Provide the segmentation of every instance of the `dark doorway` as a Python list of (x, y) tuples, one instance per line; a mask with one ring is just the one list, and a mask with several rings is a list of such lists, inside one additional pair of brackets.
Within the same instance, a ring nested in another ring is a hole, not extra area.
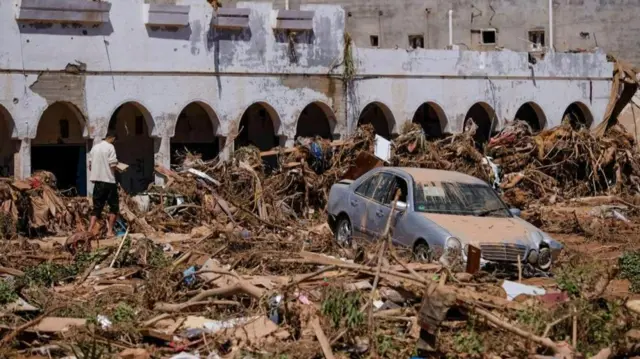
[(476, 132), (474, 136), (474, 140), (479, 148), (488, 142), (491, 136), (497, 120), (493, 110), (487, 103), (475, 103), (469, 110), (465, 117), (464, 128), (465, 133), (472, 127), (472, 121), (477, 127)]
[(538, 132), (546, 127), (546, 118), (541, 108), (536, 104), (532, 102), (528, 102), (521, 106), (516, 113), (514, 120), (517, 121), (519, 120), (528, 123), (534, 133)]
[(14, 157), (19, 145), (19, 141), (12, 139), (13, 126), (13, 122), (11, 117), (4, 107), (0, 106), (0, 177), (10, 177), (14, 175)]
[(593, 118), (588, 108), (583, 104), (579, 102), (574, 102), (568, 107), (563, 115), (563, 121), (567, 120), (574, 129), (590, 128), (593, 123)]
[(296, 137), (320, 137), (326, 139), (332, 139), (331, 121), (326, 113), (331, 109), (323, 109), (320, 105), (313, 103), (305, 107), (302, 111), (298, 119), (297, 126)]
[(390, 110), (386, 106), (379, 103), (371, 103), (365, 107), (359, 117), (358, 126), (367, 124), (371, 124), (374, 128), (375, 133), (387, 139), (391, 139), (391, 131), (393, 120)]
[(171, 141), (171, 165), (179, 165), (183, 159), (186, 152), (199, 155), (205, 161), (214, 159), (219, 154), (219, 142), (218, 138), (215, 134), (218, 121), (216, 116), (214, 120), (202, 104), (194, 102), (186, 106), (179, 115), (176, 125), (175, 134)]
[(276, 134), (277, 127), (274, 123), (280, 123), (274, 110), (266, 105), (259, 103), (252, 105), (246, 110), (241, 119), (240, 126), (240, 132), (235, 141), (235, 145), (236, 149), (250, 145), (257, 147), (261, 151), (266, 151), (279, 146), (279, 138)]
[(414, 115), (412, 122), (419, 124), (422, 128), (427, 138), (436, 138), (444, 136), (444, 131), (447, 122), (446, 117), (442, 109), (437, 104), (431, 103), (423, 103), (418, 109)]
[(48, 107), (41, 116), (38, 126), (36, 137), (32, 142), (31, 165), (32, 172), (43, 170), (53, 173), (56, 178), (57, 188), (62, 191), (69, 191), (70, 195), (78, 195), (85, 196), (87, 192), (87, 170), (86, 166), (87, 140), (83, 137), (84, 125), (84, 120), (79, 110), (72, 104), (61, 102), (56, 102)]
[(133, 195), (146, 191), (149, 185), (154, 182), (154, 140), (150, 136), (151, 130), (148, 124), (151, 123), (151, 118), (148, 112), (144, 107), (137, 103), (130, 102), (122, 105), (113, 113), (109, 123), (109, 129), (115, 129), (117, 134), (117, 139), (114, 145), (116, 152), (119, 161), (130, 166), (126, 171), (117, 175), (117, 180), (126, 192)]

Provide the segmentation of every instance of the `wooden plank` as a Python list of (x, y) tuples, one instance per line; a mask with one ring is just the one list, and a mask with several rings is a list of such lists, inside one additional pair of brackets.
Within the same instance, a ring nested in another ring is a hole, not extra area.
[(160, 13), (183, 14), (189, 14), (190, 9), (190, 5), (180, 5), (160, 4), (149, 4), (149, 13)]
[[(282, 153), (282, 154), (286, 154), (294, 152), (298, 150), (298, 147), (294, 147), (290, 148), (286, 148), (281, 150), (270, 150), (261, 152), (260, 155), (262, 157), (276, 155)], [(336, 147), (344, 145), (347, 142), (343, 140), (335, 140), (328, 144), (332, 147)]]

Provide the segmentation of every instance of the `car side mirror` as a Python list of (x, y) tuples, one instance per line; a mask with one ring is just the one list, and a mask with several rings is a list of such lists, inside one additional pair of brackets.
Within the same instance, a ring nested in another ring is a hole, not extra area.
[(521, 215), (521, 210), (517, 208), (510, 208), (509, 211), (512, 215), (516, 217), (520, 217)]
[(396, 203), (396, 207), (395, 207), (397, 211), (403, 212), (407, 210), (408, 206), (409, 205), (405, 202), (401, 201), (397, 201)]

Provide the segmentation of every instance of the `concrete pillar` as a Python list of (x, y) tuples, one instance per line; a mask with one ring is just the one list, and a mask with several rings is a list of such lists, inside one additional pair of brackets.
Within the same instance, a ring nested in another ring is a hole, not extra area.
[(31, 174), (31, 138), (25, 138), (20, 140), (19, 149), (14, 155), (14, 177), (17, 179), (23, 179), (28, 178)]
[[(101, 137), (96, 137), (92, 139), (90, 137), (87, 141), (86, 151), (87, 151), (86, 159), (87, 171), (87, 179), (86, 177), (87, 184), (87, 196), (91, 197), (92, 195), (93, 189), (94, 187), (93, 182), (90, 181), (91, 171), (89, 167), (90, 159), (90, 152), (94, 144), (97, 144), (103, 140), (103, 138)], [(116, 156), (118, 156), (118, 153), (116, 153)]]
[[(230, 160), (232, 156), (234, 150), (234, 146), (233, 139), (229, 139), (228, 137), (224, 136), (218, 136), (219, 152), (218, 156), (220, 160), (225, 161), (225, 162)], [(228, 144), (227, 141), (231, 141)]]
[[(165, 136), (159, 137), (154, 138), (154, 166), (162, 166), (168, 169), (170, 168), (170, 142), (171, 138), (166, 135)], [(158, 185), (164, 185), (164, 180), (160, 175), (155, 174), (155, 183)]]

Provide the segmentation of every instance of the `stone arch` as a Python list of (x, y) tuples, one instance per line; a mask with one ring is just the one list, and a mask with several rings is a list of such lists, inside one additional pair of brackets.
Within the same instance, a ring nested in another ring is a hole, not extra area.
[(85, 125), (86, 121), (80, 110), (74, 105), (68, 102), (54, 102), (43, 111), (39, 119), (35, 137), (31, 142), (31, 165), (32, 171), (44, 170), (55, 174), (57, 187), (62, 191), (75, 189), (76, 193), (70, 192), (72, 194), (87, 195), (87, 173), (86, 161), (87, 151), (87, 130)]
[(380, 102), (372, 102), (365, 106), (361, 112), (358, 121), (358, 126), (366, 124), (372, 124), (374, 128), (375, 133), (387, 139), (391, 139), (395, 125), (395, 119), (389, 107)]
[(0, 177), (9, 177), (13, 176), (15, 172), (14, 161), (14, 155), (18, 152), (19, 142), (12, 137), (15, 129), (15, 125), (12, 116), (6, 108), (0, 105)]
[(573, 128), (577, 129), (582, 127), (591, 128), (594, 121), (593, 115), (587, 105), (581, 102), (577, 101), (570, 104), (565, 111), (563, 115), (563, 122), (566, 118)]
[(242, 115), (239, 125), (238, 131), (238, 135), (235, 140), (235, 149), (246, 146), (252, 145), (263, 151), (269, 150), (280, 145), (280, 139), (278, 135), (280, 128), (280, 118), (277, 112), (272, 106), (265, 102), (256, 102), (249, 106)]
[(327, 139), (332, 139), (336, 124), (336, 117), (331, 108), (327, 104), (317, 101), (307, 105), (301, 112), (297, 121), (295, 138), (300, 137), (314, 137), (318, 136)]
[(496, 128), (498, 122), (495, 111), (490, 105), (484, 102), (479, 102), (470, 107), (466, 115), (463, 125), (463, 131), (468, 131), (473, 120), (478, 127), (474, 136), (474, 139), (478, 147), (481, 147), (488, 142)]
[(542, 130), (546, 128), (547, 124), (547, 119), (545, 114), (541, 107), (537, 103), (533, 102), (527, 102), (521, 106), (518, 110), (515, 115), (514, 120), (520, 120), (528, 123), (531, 127), (534, 133)]
[(412, 122), (421, 125), (424, 132), (427, 137), (441, 137), (445, 132), (448, 122), (446, 115), (442, 107), (434, 102), (425, 102), (418, 107), (413, 117)]
[(114, 111), (109, 122), (108, 129), (116, 132), (117, 138), (114, 144), (119, 161), (130, 166), (126, 171), (117, 175), (119, 183), (128, 194), (136, 194), (145, 191), (154, 180), (154, 140), (151, 136), (153, 129), (153, 120), (148, 110), (138, 102), (131, 101), (120, 104)]
[(186, 105), (179, 114), (173, 132), (173, 136), (170, 141), (171, 153), (171, 164), (178, 164), (181, 160), (185, 152), (201, 155), (202, 160), (210, 160), (215, 158), (218, 154), (220, 149), (218, 133), (220, 129), (220, 122), (218, 116), (209, 105), (201, 101), (195, 101)]

